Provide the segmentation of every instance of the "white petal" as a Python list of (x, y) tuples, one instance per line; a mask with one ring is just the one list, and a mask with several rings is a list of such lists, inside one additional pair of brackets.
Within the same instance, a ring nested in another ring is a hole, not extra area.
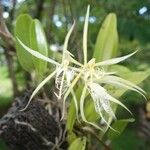
[(104, 88), (103, 88), (99, 85), (95, 83), (90, 83), (92, 84), (88, 86), (90, 86), (90, 91), (92, 98), (93, 98), (96, 112), (99, 114), (102, 119), (106, 124), (107, 126), (116, 132), (119, 132), (117, 131), (110, 126), (110, 125), (103, 116), (102, 113), (103, 108), (111, 117), (116, 118), (114, 113), (111, 107), (110, 106), (109, 100), (108, 98), (107, 100), (108, 96), (103, 96), (108, 94), (106, 93)]
[(122, 83), (135, 88), (136, 89), (146, 94), (146, 92), (138, 86), (131, 82), (122, 78), (116, 76), (109, 76), (109, 79), (111, 77), (112, 80), (115, 80)]
[(107, 93), (105, 89), (98, 84), (96, 83), (89, 83), (88, 85), (90, 89), (91, 93), (93, 93), (93, 96), (96, 98), (100, 98), (98, 97), (102, 98), (105, 98), (107, 95)]
[(59, 92), (58, 99), (61, 99), (61, 95), (63, 94), (64, 86), (65, 75), (65, 71), (64, 70), (61, 78)]
[(98, 97), (102, 99), (102, 100), (106, 99), (118, 104), (122, 106), (123, 107), (132, 114), (130, 110), (123, 104), (119, 101), (107, 93), (107, 91), (102, 87), (98, 84), (96, 83), (93, 83), (89, 84), (91, 91), (91, 93), (94, 93), (94, 98), (95, 96), (98, 100)]
[[(103, 116), (101, 112), (99, 112), (100, 116), (102, 119), (110, 129), (116, 132), (118, 132), (118, 131), (111, 127), (108, 120), (107, 122), (106, 120)], [(114, 115), (112, 115), (113, 117), (114, 119)]]
[(121, 57), (110, 59), (100, 62), (96, 63), (96, 66), (100, 66), (111, 65), (116, 64), (122, 61), (123, 61), (128, 58), (135, 54), (137, 51), (134, 52), (128, 55)]
[(76, 110), (76, 116), (79, 123), (78, 110), (78, 101), (75, 93), (73, 89), (72, 88), (71, 92), (74, 102)]
[(83, 65), (71, 57), (70, 58), (70, 62), (81, 67), (83, 67)]
[(26, 110), (30, 103), (33, 98), (42, 87), (55, 75), (56, 71), (53, 72), (40, 83), (33, 92), (26, 106), (24, 106), (26, 107), (19, 111), (22, 111)]
[(89, 124), (102, 131), (103, 131), (103, 129), (99, 127), (99, 126), (94, 123), (88, 121), (85, 116), (84, 113), (84, 102), (86, 95), (87, 88), (85, 85), (84, 88), (83, 88), (80, 100), (80, 109), (81, 117), (83, 120), (85, 122)]
[(109, 99), (105, 98), (106, 99), (100, 99), (99, 101), (105, 111), (110, 115), (115, 118), (115, 114), (114, 114), (112, 109), (110, 105)]
[(96, 111), (101, 109), (99, 108), (102, 107), (106, 112), (114, 117), (115, 117), (115, 116), (111, 108), (108, 96), (109, 95), (105, 89), (98, 84), (96, 83), (91, 83), (90, 85), (89, 83), (90, 89), (91, 92), (90, 92), (95, 104), (96, 104), (96, 107), (98, 107)]
[[(114, 85), (114, 86), (120, 86), (120, 87), (126, 88), (130, 90), (134, 91), (140, 94), (141, 95), (146, 99), (145, 95), (141, 92), (135, 88), (124, 84), (120, 82), (117, 82), (117, 81), (109, 81), (108, 79), (105, 83), (111, 84), (111, 85)], [(103, 83), (104, 83), (104, 82)]]
[(16, 38), (22, 47), (26, 50), (31, 54), (36, 57), (40, 59), (51, 63), (55, 65), (60, 65), (60, 64), (53, 60), (43, 55), (37, 51), (34, 50), (28, 47), (24, 44), (22, 42), (19, 38), (16, 37)]
[(138, 92), (140, 94), (146, 99), (145, 95), (144, 95), (146, 92), (138, 86), (131, 82), (122, 78), (115, 76), (105, 76), (101, 82), (103, 82), (104, 84), (104, 82), (109, 84), (110, 82), (110, 84), (119, 85), (128, 89)]
[[(68, 45), (68, 42), (71, 34), (73, 30), (75, 25), (75, 20), (72, 26), (67, 34), (65, 38), (64, 47), (63, 45), (63, 61), (65, 59), (64, 56), (65, 57)], [(71, 52), (70, 55), (72, 55)]]
[(71, 81), (74, 77), (74, 71), (72, 70), (68, 70), (67, 69), (66, 74), (67, 83), (70, 84)]
[(56, 68), (56, 74), (55, 81), (56, 87), (58, 90), (61, 83), (61, 79), (62, 80), (60, 76), (62, 75), (60, 74), (64, 71), (63, 70), (62, 66), (60, 66)]
[(122, 103), (121, 102), (110, 95), (108, 95), (109, 100), (121, 106), (127, 110), (130, 114), (132, 114), (130, 110)]
[(88, 27), (88, 23), (89, 15), (90, 7), (88, 4), (87, 12), (85, 18), (84, 28), (83, 35), (83, 48), (84, 60), (84, 64), (88, 63), (87, 62), (87, 37)]
[(65, 104), (66, 100), (70, 93), (73, 89), (75, 85), (78, 81), (80, 78), (82, 74), (82, 72), (80, 72), (72, 82), (69, 87), (64, 96), (63, 103), (63, 110), (61, 120), (64, 118), (65, 112)]

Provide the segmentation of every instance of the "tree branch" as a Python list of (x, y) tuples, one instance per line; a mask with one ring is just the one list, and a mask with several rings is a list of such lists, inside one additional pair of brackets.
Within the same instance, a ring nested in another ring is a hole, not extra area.
[(48, 41), (52, 40), (51, 41), (53, 40), (52, 36), (53, 38), (52, 34), (51, 30), (52, 31), (53, 24), (52, 20), (53, 22), (53, 16), (55, 12), (55, 9), (57, 0), (51, 0), (50, 8), (49, 11), (50, 9), (49, 13), (48, 17), (49, 17), (47, 24), (47, 26), (46, 30), (47, 28), (46, 33)]
[(44, 6), (43, 8), (45, 0), (37, 0), (36, 3), (37, 3), (36, 7), (36, 11), (35, 18), (39, 19), (40, 21), (42, 13)]
[(1, 5), (0, 6), (0, 36), (2, 39), (5, 45), (5, 48), (6, 46), (8, 50), (11, 51), (15, 52), (14, 41), (13, 37), (9, 31), (5, 23), (3, 16), (3, 9)]
[(9, 32), (4, 20), (3, 15), (3, 9), (1, 5), (0, 7), (0, 36), (4, 43), (4, 47), (3, 45), (4, 50), (4, 54), (6, 58), (7, 65), (10, 78), (12, 83), (13, 91), (13, 95), (14, 97), (18, 95), (18, 87), (17, 82), (15, 76), (15, 74), (13, 66), (13, 58), (12, 54), (16, 51), (15, 49), (13, 36), (12, 36), (10, 32)]

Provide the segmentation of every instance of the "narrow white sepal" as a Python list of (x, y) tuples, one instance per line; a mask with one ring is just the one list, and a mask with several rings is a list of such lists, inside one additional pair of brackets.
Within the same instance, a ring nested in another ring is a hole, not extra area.
[(22, 111), (26, 110), (30, 103), (33, 98), (42, 87), (55, 75), (56, 71), (53, 72), (41, 82), (33, 92), (26, 106), (24, 106), (26, 107), (20, 110), (21, 111)]
[(17, 36), (16, 38), (17, 40), (24, 49), (34, 56), (44, 61), (46, 61), (52, 64), (59, 66), (60, 64), (53, 60), (43, 55), (37, 51), (34, 50), (28, 47), (24, 44), (22, 42)]
[(138, 50), (128, 55), (116, 58), (109, 59), (101, 62), (96, 63), (96, 66), (103, 66), (116, 64), (127, 59), (136, 53)]

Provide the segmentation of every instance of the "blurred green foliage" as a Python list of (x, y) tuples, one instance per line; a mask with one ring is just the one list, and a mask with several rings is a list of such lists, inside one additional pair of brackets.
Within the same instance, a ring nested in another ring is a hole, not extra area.
[(8, 148), (7, 148), (5, 143), (0, 139), (0, 150), (8, 150)]
[(1, 67), (0, 70), (0, 86), (1, 84), (0, 91), (0, 107), (2, 110), (2, 107), (6, 107), (9, 103), (10, 105), (10, 100), (12, 96), (12, 91), (11, 80), (9, 79), (8, 72), (6, 67)]
[(148, 150), (150, 149), (150, 145), (147, 144), (149, 143), (145, 142), (147, 141), (143, 139), (138, 137), (137, 134), (137, 130), (132, 128), (133, 129), (129, 129), (127, 130), (117, 138), (112, 141), (112, 150)]
[[(25, 44), (32, 49), (37, 51), (46, 56), (48, 55), (48, 51), (47, 44), (45, 37), (45, 36), (41, 23), (36, 19), (33, 20), (29, 15), (20, 15), (17, 20), (16, 22), (15, 31), (15, 36)], [(42, 61), (32, 56), (32, 55), (25, 51), (23, 47), (22, 48), (18, 42), (17, 43), (16, 47), (17, 49), (17, 55), (20, 63), (25, 70), (29, 72), (35, 69), (37, 74), (36, 77), (42, 78), (42, 76), (45, 72), (47, 68), (47, 62)]]

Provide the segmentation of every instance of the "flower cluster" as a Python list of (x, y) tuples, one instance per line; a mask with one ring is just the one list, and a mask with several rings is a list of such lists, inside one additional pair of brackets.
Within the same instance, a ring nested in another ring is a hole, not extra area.
[(74, 100), (76, 111), (78, 116), (78, 104), (74, 90), (74, 86), (81, 80), (84, 85), (80, 99), (79, 104), (81, 117), (83, 121), (88, 123), (98, 128), (100, 127), (92, 122), (88, 122), (84, 114), (84, 102), (87, 94), (90, 94), (95, 106), (95, 110), (100, 116), (106, 124), (110, 127), (108, 122), (102, 113), (103, 111), (115, 119), (115, 114), (111, 106), (111, 102), (119, 105), (123, 107), (130, 112), (130, 111), (125, 105), (115, 98), (109, 94), (109, 92), (104, 88), (103, 84), (109, 84), (114, 86), (126, 88), (137, 92), (144, 96), (145, 92), (138, 86), (137, 86), (131, 82), (121, 78), (114, 72), (106, 72), (104, 69), (105, 66), (116, 64), (134, 55), (137, 51), (125, 56), (111, 59), (100, 62), (95, 62), (95, 58), (93, 58), (89, 61), (87, 61), (87, 36), (88, 26), (89, 10), (89, 6), (86, 14), (83, 35), (83, 45), (84, 63), (82, 64), (75, 60), (73, 56), (67, 49), (69, 39), (74, 27), (75, 23), (71, 27), (65, 39), (62, 58), (62, 62), (60, 63), (57, 62), (28, 47), (21, 42), (17, 37), (17, 39), (22, 47), (34, 56), (38, 58), (48, 62), (56, 66), (56, 69), (47, 77), (39, 84), (32, 94), (29, 101), (27, 105), (23, 110), (25, 110), (34, 96), (41, 88), (44, 84), (48, 82), (51, 78), (55, 77), (56, 86), (59, 90), (59, 93), (55, 95), (59, 98), (60, 100), (63, 94), (63, 107), (62, 118), (64, 117), (65, 109), (65, 103), (68, 96), (72, 94)]

